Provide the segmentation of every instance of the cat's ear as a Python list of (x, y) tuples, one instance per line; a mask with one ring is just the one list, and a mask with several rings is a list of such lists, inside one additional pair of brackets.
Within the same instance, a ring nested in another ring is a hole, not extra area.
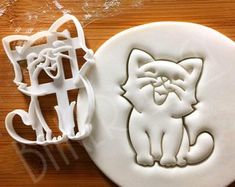
[(197, 83), (202, 72), (203, 66), (203, 59), (199, 58), (190, 58), (186, 59), (178, 63), (180, 65), (189, 73), (188, 81), (191, 81), (191, 84), (196, 83)]
[(13, 65), (15, 76), (14, 81), (17, 85), (21, 84), (23, 79), (21, 69), (19, 64), (18, 61), (23, 60), (20, 56), (21, 56), (22, 50), (24, 45), (28, 42), (29, 38), (28, 36), (22, 35), (13, 35), (5, 37), (2, 39), (3, 47), (10, 61)]
[(128, 71), (129, 75), (134, 74), (136, 74), (136, 71), (143, 65), (150, 62), (154, 61), (154, 59), (151, 55), (144, 51), (137, 49), (133, 49), (130, 53), (128, 61)]
[[(77, 42), (74, 42), (79, 44), (76, 44), (83, 48), (85, 45), (85, 38), (82, 26), (81, 25), (77, 18), (74, 16), (69, 14), (65, 14), (65, 15), (55, 21), (48, 30), (49, 32), (56, 33), (61, 33), (64, 38), (77, 38)], [(73, 27), (71, 28), (75, 27), (76, 33), (72, 33), (75, 34), (76, 34), (76, 36), (72, 36), (70, 32), (71, 32), (75, 31), (70, 29), (71, 25)], [(70, 25), (68, 25), (69, 23)]]

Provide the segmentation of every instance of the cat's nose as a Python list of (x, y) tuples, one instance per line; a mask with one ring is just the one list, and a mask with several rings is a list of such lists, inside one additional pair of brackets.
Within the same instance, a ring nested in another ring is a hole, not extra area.
[(154, 87), (157, 87), (162, 85), (163, 83), (162, 79), (159, 77), (157, 77), (155, 81), (155, 82), (152, 83)]

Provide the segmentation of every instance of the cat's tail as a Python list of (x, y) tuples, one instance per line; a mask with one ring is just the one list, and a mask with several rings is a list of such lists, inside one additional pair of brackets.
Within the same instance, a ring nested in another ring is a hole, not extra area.
[(183, 166), (187, 164), (189, 164), (191, 165), (200, 163), (207, 159), (211, 154), (213, 152), (214, 146), (214, 140), (211, 134), (207, 132), (204, 132), (198, 135), (196, 140), (194, 144), (193, 145), (189, 145), (189, 143), (188, 134), (186, 130), (184, 130), (184, 134), (182, 142), (182, 146), (180, 150), (179, 151), (177, 158), (177, 163), (179, 166)]

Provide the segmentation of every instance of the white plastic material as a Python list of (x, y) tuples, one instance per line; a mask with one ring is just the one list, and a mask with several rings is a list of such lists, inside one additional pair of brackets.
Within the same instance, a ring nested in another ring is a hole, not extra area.
[[(3, 45), (7, 55), (14, 67), (15, 77), (14, 81), (20, 91), (31, 98), (28, 112), (19, 109), (11, 112), (6, 116), (5, 124), (8, 132), (16, 141), (27, 144), (37, 144), (44, 145), (58, 143), (66, 141), (67, 139), (78, 140), (85, 138), (90, 134), (92, 127), (90, 122), (92, 118), (94, 110), (94, 95), (91, 84), (86, 77), (87, 72), (94, 65), (93, 51), (87, 48), (84, 35), (83, 30), (79, 22), (74, 16), (66, 14), (51, 25), (51, 27), (46, 31), (39, 32), (31, 36), (19, 35), (14, 35), (3, 38)], [(41, 111), (38, 97), (56, 93), (57, 103), (59, 104), (55, 107), (58, 117), (59, 125), (59, 129), (62, 133), (62, 136), (56, 137), (52, 137), (52, 132), (45, 120)], [(83, 124), (78, 124), (79, 132), (75, 133), (74, 129), (75, 125), (74, 118), (74, 108), (77, 101), (69, 102), (67, 91), (81, 88), (79, 89), (84, 89), (88, 96), (88, 110), (86, 113), (86, 119)], [(13, 126), (13, 119), (16, 115), (20, 116), (24, 124), (32, 127), (36, 132), (36, 140), (34, 141), (26, 139), (17, 134)], [(74, 23), (76, 28), (78, 37), (72, 38), (68, 30), (61, 32), (57, 31), (61, 26), (70, 21)], [(19, 64), (21, 60), (27, 60), (27, 67), (31, 83), (31, 86), (24, 83), (21, 69)], [(72, 74), (72, 78), (65, 79), (62, 62), (62, 58), (67, 58), (70, 62), (71, 70)], [(86, 61), (84, 65), (79, 69), (75, 50), (81, 48), (86, 53), (84, 57)], [(52, 80), (52, 82), (48, 83), (39, 84), (38, 80), (39, 72), (44, 71)], [(11, 49), (11, 42), (23, 41), (23, 45), (16, 46), (15, 50)], [(34, 43), (45, 37), (48, 43), (34, 46)], [(58, 38), (64, 38), (61, 40)]]
[[(235, 66), (235, 43), (223, 35), (209, 28), (197, 24), (176, 22), (160, 22), (140, 26), (121, 32), (107, 41), (96, 51), (95, 56), (96, 61), (95, 66), (87, 75), (95, 93), (96, 108), (92, 122), (94, 128), (89, 137), (82, 141), (86, 149), (93, 160), (105, 174), (120, 186), (127, 187), (200, 187), (219, 187), (226, 186), (235, 179), (235, 104), (235, 78), (234, 74)], [(80, 91), (78, 115), (83, 116), (87, 110), (86, 103), (88, 99), (84, 91)], [(83, 123), (85, 118), (81, 117), (78, 123)]]

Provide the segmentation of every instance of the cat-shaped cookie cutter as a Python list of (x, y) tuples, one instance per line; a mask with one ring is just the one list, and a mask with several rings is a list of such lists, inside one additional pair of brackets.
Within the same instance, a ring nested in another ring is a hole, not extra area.
[[(94, 63), (93, 51), (86, 46), (84, 34), (81, 24), (74, 16), (67, 14), (53, 23), (47, 31), (42, 31), (30, 36), (20, 35), (14, 35), (3, 38), (3, 45), (7, 55), (13, 65), (15, 76), (14, 83), (18, 86), (18, 90), (24, 94), (31, 97), (31, 100), (28, 112), (18, 109), (11, 112), (6, 116), (5, 124), (8, 132), (12, 138), (19, 142), (26, 144), (38, 144), (43, 145), (60, 143), (69, 140), (67, 139), (80, 140), (88, 136), (92, 130), (91, 121), (95, 106), (93, 89), (89, 81), (86, 77), (87, 71), (91, 68)], [(62, 136), (52, 138), (52, 131), (47, 124), (44, 118), (39, 105), (38, 97), (47, 95), (50, 94), (56, 94), (58, 106), (54, 106), (58, 116), (59, 129), (62, 133)], [(85, 124), (78, 124), (79, 131), (75, 134), (74, 127), (75, 127), (74, 116), (73, 117), (76, 100), (70, 103), (67, 92), (74, 89), (85, 89), (88, 97), (88, 110)], [(20, 116), (24, 124), (33, 128), (36, 132), (36, 140), (34, 141), (26, 139), (17, 134), (13, 126), (13, 119), (16, 115)], [(19, 62), (23, 60), (26, 60), (31, 85), (30, 86), (23, 82), (23, 77)], [(61, 32), (57, 30), (66, 23), (72, 21), (76, 28), (77, 32), (77, 37), (72, 38), (68, 29)], [(71, 78), (65, 79), (62, 63), (62, 57), (70, 61), (72, 76)], [(79, 69), (77, 61), (76, 49), (82, 49), (85, 53), (84, 58), (86, 61), (84, 65)], [(42, 70), (52, 79), (52, 82), (40, 84), (37, 77)], [(48, 43), (34, 46), (33, 44), (42, 38), (46, 38), (47, 42)], [(11, 47), (11, 43), (17, 41), (23, 41), (23, 45), (17, 46), (13, 50)], [(59, 38), (63, 38), (63, 40), (59, 40)], [(56, 75), (52, 73), (56, 71)]]

